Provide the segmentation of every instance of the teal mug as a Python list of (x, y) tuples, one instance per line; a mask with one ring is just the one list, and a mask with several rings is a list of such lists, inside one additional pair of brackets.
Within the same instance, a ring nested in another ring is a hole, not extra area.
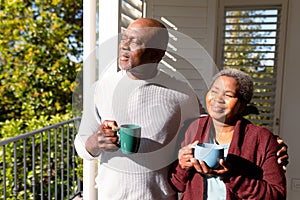
[(119, 130), (118, 131), (120, 139), (120, 146), (121, 150), (124, 154), (128, 154), (137, 153), (139, 148), (141, 135), (141, 127), (137, 125), (133, 124), (124, 124), (122, 125), (121, 125)]

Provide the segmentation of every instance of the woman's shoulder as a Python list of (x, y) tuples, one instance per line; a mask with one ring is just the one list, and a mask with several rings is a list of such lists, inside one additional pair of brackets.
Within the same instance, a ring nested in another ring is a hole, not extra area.
[(194, 135), (195, 134), (200, 131), (201, 132), (207, 124), (208, 121), (210, 117), (207, 115), (200, 115), (199, 117), (195, 118), (189, 120), (188, 125), (188, 129), (187, 127), (188, 131), (187, 129), (188, 134), (191, 133)]
[(193, 119), (191, 123), (191, 126), (200, 127), (198, 126), (203, 127), (204, 125), (209, 119), (210, 118), (209, 115), (205, 114), (200, 114), (199, 117)]
[(273, 137), (274, 135), (274, 133), (267, 127), (260, 125), (253, 124), (253, 123), (248, 120), (244, 119), (243, 118), (243, 122), (245, 125), (245, 131), (246, 133), (251, 135), (254, 136), (254, 135), (258, 137)]

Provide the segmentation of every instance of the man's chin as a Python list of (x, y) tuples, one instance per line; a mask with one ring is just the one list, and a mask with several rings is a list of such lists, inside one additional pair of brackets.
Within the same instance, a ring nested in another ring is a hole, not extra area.
[(125, 71), (127, 71), (129, 69), (122, 67), (119, 66), (119, 69)]
[(127, 71), (131, 69), (132, 67), (131, 66), (123, 65), (119, 65), (119, 68), (122, 70), (126, 70)]

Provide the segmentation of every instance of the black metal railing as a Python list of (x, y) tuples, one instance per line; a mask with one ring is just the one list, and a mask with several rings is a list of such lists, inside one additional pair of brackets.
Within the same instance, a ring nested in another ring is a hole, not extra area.
[(0, 199), (6, 200), (14, 199), (18, 200), (23, 199), (49, 199), (53, 199), (58, 200), (69, 199), (77, 193), (81, 191), (82, 183), (80, 179), (82, 170), (81, 161), (77, 155), (74, 146), (74, 141), (77, 128), (80, 122), (80, 118), (76, 118), (71, 120), (66, 121), (8, 139), (0, 141)]

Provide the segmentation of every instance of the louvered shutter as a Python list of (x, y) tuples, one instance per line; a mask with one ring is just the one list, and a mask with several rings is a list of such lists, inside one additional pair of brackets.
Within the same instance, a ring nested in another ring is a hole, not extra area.
[(121, 11), (121, 31), (122, 31), (127, 28), (130, 23), (136, 19), (143, 17), (143, 6), (144, 8), (143, 0), (122, 0)]
[(282, 76), (280, 62), (278, 62), (279, 58), (279, 48), (282, 43), (280, 31), (282, 31), (281, 16), (281, 5), (269, 6), (256, 6), (251, 7), (247, 6), (225, 6), (224, 10), (222, 38), (222, 57), (221, 68), (235, 68), (240, 69), (248, 73), (254, 80), (255, 87), (254, 94), (251, 104), (257, 107), (259, 111), (259, 115), (248, 115), (247, 118), (251, 120), (253, 123), (267, 127), (273, 130), (278, 126), (275, 112), (279, 107), (281, 94), (277, 91), (280, 91), (281, 77)]

